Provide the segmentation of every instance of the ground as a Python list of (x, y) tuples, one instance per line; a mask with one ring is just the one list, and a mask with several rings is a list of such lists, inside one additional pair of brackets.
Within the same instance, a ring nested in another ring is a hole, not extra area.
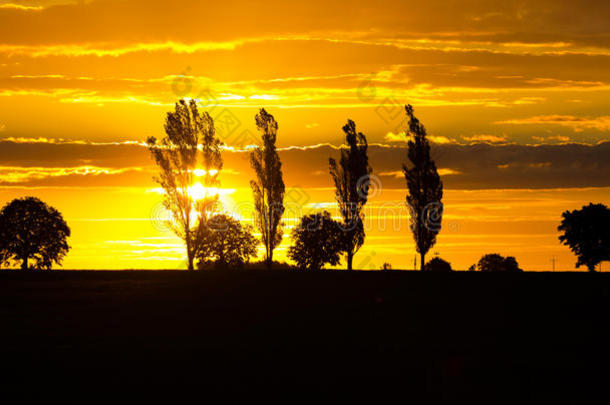
[(608, 336), (607, 312), (610, 294), (610, 274), (556, 273), (489, 274), (466, 272), (439, 274), (412, 272), (363, 272), (229, 271), (214, 270), (190, 273), (183, 271), (114, 271), (0, 272), (1, 370), (0, 389), (24, 398), (81, 392), (98, 397), (117, 395), (176, 399), (196, 392), (200, 398), (219, 393), (227, 399), (249, 396), (279, 397), (290, 402), (352, 397), (362, 400), (391, 396), (429, 401), (462, 399), (520, 403), (526, 399), (552, 402), (569, 396), (581, 399), (595, 396), (607, 382)]

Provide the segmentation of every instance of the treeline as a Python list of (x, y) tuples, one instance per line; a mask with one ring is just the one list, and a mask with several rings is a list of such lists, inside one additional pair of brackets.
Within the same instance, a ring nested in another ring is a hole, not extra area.
[[(213, 266), (224, 267), (240, 267), (256, 257), (259, 244), (265, 248), (264, 264), (268, 269), (274, 265), (274, 251), (284, 238), (283, 224), (285, 188), (281, 162), (276, 145), (279, 125), (273, 116), (263, 108), (254, 116), (261, 142), (250, 153), (250, 163), (253, 170), (251, 185), (254, 211), (254, 226), (244, 224), (224, 212), (219, 200), (219, 175), (223, 168), (222, 143), (216, 132), (213, 119), (209, 113), (199, 111), (196, 100), (180, 100), (166, 116), (164, 138), (150, 137), (147, 141), (148, 149), (160, 172), (153, 178), (164, 190), (163, 205), (172, 214), (166, 225), (185, 243), (188, 270)], [(350, 119), (343, 128), (345, 143), (340, 149), (338, 160), (329, 156), (329, 173), (335, 187), (335, 198), (340, 216), (336, 221), (327, 210), (302, 216), (291, 233), (292, 242), (287, 256), (301, 269), (319, 270), (328, 265), (337, 266), (345, 257), (347, 270), (352, 270), (354, 257), (365, 242), (364, 208), (367, 203), (373, 170), (369, 162), (367, 138)], [(425, 258), (441, 229), (443, 213), (443, 185), (433, 158), (425, 127), (416, 117), (412, 106), (406, 105), (405, 110), (408, 126), (404, 134), (407, 141), (406, 163), (402, 166), (407, 188), (406, 203), (410, 211), (410, 229), (420, 260), (420, 270), (451, 271), (451, 264), (437, 257), (426, 263)], [(59, 265), (70, 248), (66, 240), (70, 235), (70, 229), (59, 212), (35, 197), (11, 200), (0, 212), (0, 265), (20, 264), (22, 269), (50, 269), (54, 263)], [(610, 210), (602, 204), (591, 204), (579, 210), (566, 211), (559, 229), (561, 242), (569, 247), (578, 257), (577, 267), (584, 265), (592, 272), (603, 261), (610, 260)], [(515, 258), (489, 254), (484, 256), (469, 270), (490, 271), (521, 271)], [(384, 263), (381, 269), (391, 269), (390, 263)], [(255, 230), (261, 239), (254, 238)]]
[[(154, 179), (164, 190), (164, 205), (172, 216), (170, 227), (185, 243), (189, 270), (213, 264), (221, 266), (240, 265), (247, 262), (256, 255), (256, 242), (252, 235), (253, 229), (222, 213), (217, 192), (218, 176), (222, 168), (221, 143), (216, 133), (213, 118), (206, 112), (200, 112), (195, 100), (180, 100), (167, 115), (165, 125), (165, 137), (159, 140), (151, 136), (147, 141), (152, 157), (159, 169), (159, 173)], [(335, 187), (335, 196), (341, 220), (334, 220), (328, 211), (324, 211), (303, 216), (292, 231), (292, 243), (287, 256), (301, 268), (320, 269), (327, 265), (338, 265), (342, 256), (346, 258), (347, 270), (352, 270), (354, 257), (366, 240), (363, 211), (368, 199), (372, 168), (369, 163), (367, 138), (349, 119), (343, 129), (345, 140), (338, 159), (329, 156), (329, 172)], [(251, 185), (255, 214), (254, 223), (265, 252), (264, 260), (269, 269), (273, 264), (273, 253), (284, 237), (282, 218), (285, 211), (284, 199), (285, 193), (281, 161), (277, 150), (278, 122), (264, 108), (254, 117), (261, 139), (260, 144), (250, 152), (250, 161), (254, 176)], [(431, 155), (425, 128), (414, 115), (413, 109), (409, 104), (405, 109), (409, 124), (408, 163), (403, 168), (408, 190), (407, 203), (411, 209), (412, 231), (423, 270), (426, 254), (436, 241), (436, 236), (441, 229), (443, 185)], [(199, 181), (208, 192), (196, 199), (190, 190)]]

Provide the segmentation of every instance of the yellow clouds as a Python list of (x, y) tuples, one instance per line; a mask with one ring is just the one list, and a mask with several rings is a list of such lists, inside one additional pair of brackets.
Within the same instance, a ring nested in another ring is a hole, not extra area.
[(24, 46), (22, 45), (0, 45), (0, 53), (12, 55), (23, 55), (35, 58), (54, 56), (79, 57), (87, 56), (106, 57), (116, 57), (131, 53), (146, 52), (173, 51), (171, 52), (190, 54), (197, 52), (216, 50), (231, 50), (247, 41), (206, 42), (188, 43), (183, 43), (169, 41), (158, 43), (140, 43), (123, 46), (119, 44), (112, 44), (105, 46), (101, 44), (77, 45)]
[(503, 143), (507, 141), (506, 137), (504, 136), (493, 135), (487, 134), (481, 134), (479, 135), (467, 136), (463, 137), (466, 141), (473, 142), (478, 142), (499, 143)]
[[(527, 118), (507, 120), (498, 122), (498, 124), (523, 125), (556, 125), (570, 128), (577, 132), (581, 132), (587, 129), (592, 129), (600, 131), (610, 131), (610, 116), (592, 117), (580, 117), (569, 115), (547, 115), (545, 116), (535, 116)], [(554, 139), (567, 141), (566, 137), (554, 138)]]
[(43, 7), (41, 6), (30, 6), (12, 3), (3, 3), (5, 4), (0, 4), (0, 9), (6, 9), (24, 11), (39, 11), (43, 9)]
[(28, 167), (0, 166), (0, 183), (26, 183), (35, 180), (41, 180), (54, 177), (77, 176), (87, 176), (110, 175), (124, 173), (128, 171), (141, 171), (141, 168), (124, 168), (118, 169), (104, 168), (92, 166), (87, 166), (60, 168), (46, 167)]

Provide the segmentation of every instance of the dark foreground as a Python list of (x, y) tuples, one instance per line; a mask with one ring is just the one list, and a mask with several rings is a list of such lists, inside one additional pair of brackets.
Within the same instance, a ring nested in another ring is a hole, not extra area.
[(191, 397), (199, 402), (217, 393), (229, 401), (246, 396), (282, 399), (289, 403), (301, 401), (323, 402), (348, 398), (380, 400), (392, 396), (398, 401), (413, 397), (422, 402), (459, 399), (518, 403), (528, 399), (549, 403), (570, 398), (581, 404), (606, 393), (608, 366), (610, 276), (603, 274), (482, 274), (478, 273), (424, 274), (409, 272), (330, 272), (310, 273), (254, 271), (246, 272), (73, 272), (43, 273), (0, 272), (0, 388), (3, 394), (18, 394), (21, 398), (84, 395), (81, 399), (105, 397), (173, 399)]

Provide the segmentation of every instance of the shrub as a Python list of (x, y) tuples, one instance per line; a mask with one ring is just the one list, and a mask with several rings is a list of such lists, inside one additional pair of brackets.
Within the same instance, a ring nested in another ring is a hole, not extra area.
[(436, 257), (432, 259), (424, 266), (424, 271), (439, 272), (448, 272), (452, 271), (452, 268), (450, 263), (438, 257)]

